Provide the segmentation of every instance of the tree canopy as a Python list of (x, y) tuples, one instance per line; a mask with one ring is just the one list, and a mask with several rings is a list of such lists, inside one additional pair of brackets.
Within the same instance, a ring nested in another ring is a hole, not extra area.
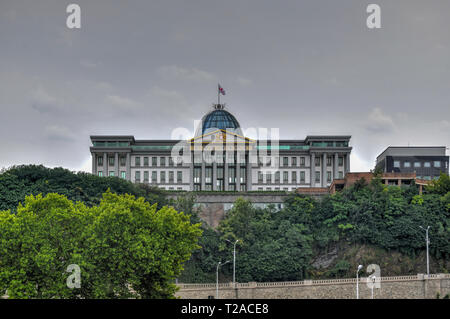
[[(89, 207), (80, 202), (74, 203), (62, 195), (52, 193), (45, 195), (27, 196), (23, 205), (19, 204), (16, 215), (4, 210), (0, 214), (0, 294), (7, 290), (9, 298), (172, 298), (176, 289), (173, 281), (182, 272), (184, 262), (189, 259), (192, 251), (198, 248), (197, 242), (201, 235), (200, 224), (192, 224), (188, 215), (166, 206), (158, 210), (156, 204), (151, 205), (142, 198), (135, 199), (133, 195), (118, 195), (108, 191), (103, 196), (99, 204)], [(70, 274), (66, 272), (68, 265), (77, 264), (81, 271), (81, 288), (67, 288), (66, 280)]]

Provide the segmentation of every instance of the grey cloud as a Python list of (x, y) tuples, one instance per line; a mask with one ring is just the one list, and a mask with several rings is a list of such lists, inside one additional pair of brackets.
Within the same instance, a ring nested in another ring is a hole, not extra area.
[(284, 0), (278, 2), (257, 0), (141, 1), (77, 0), (82, 10), (82, 30), (70, 30), (65, 27), (65, 3), (60, 1), (2, 0), (0, 7), (0, 111), (0, 148), (9, 150), (0, 156), (0, 167), (20, 163), (41, 163), (52, 166), (89, 169), (89, 134), (128, 134), (147, 139), (168, 139), (174, 127), (184, 127), (193, 132), (193, 121), (202, 117), (217, 99), (217, 81), (226, 89), (226, 95), (221, 98), (243, 127), (279, 127), (282, 139), (302, 138), (309, 134), (351, 134), (353, 150), (352, 164), (360, 170), (373, 168), (373, 159), (388, 145), (420, 144), (447, 145), (450, 140), (449, 118), (450, 82), (450, 38), (448, 34), (449, 1), (379, 0), (382, 11), (382, 30), (368, 30), (365, 26), (367, 4), (358, 0), (338, 1), (312, 1)]

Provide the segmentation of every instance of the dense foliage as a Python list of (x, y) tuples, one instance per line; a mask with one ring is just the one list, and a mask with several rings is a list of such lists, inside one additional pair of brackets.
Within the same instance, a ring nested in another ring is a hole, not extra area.
[[(142, 198), (136, 199), (131, 195), (117, 195), (108, 191), (103, 196), (99, 204), (89, 207), (80, 202), (74, 203), (62, 195), (51, 193), (45, 196), (39, 195), (26, 197), (23, 205), (19, 204), (16, 215), (6, 211), (0, 212), (0, 296), (6, 291), (11, 298), (170, 298), (174, 295), (176, 288), (174, 281), (181, 273), (185, 261), (189, 259), (192, 251), (198, 247), (197, 242), (201, 235), (200, 224), (191, 224), (190, 217), (166, 206), (158, 210), (156, 204), (151, 205)], [(77, 264), (81, 271), (81, 288), (67, 288), (66, 281), (70, 274), (66, 272), (68, 265)]]
[[(117, 210), (109, 215), (105, 215), (109, 210), (101, 195), (109, 188), (115, 193), (142, 196), (151, 204), (156, 203), (155, 211), (166, 211), (165, 204), (189, 216), (190, 224), (201, 224), (202, 235), (197, 244), (202, 248), (194, 250), (182, 273), (170, 272), (181, 282), (215, 282), (217, 263), (232, 260), (233, 244), (238, 239), (237, 249), (236, 278), (238, 282), (300, 280), (305, 278), (353, 276), (354, 266), (360, 257), (358, 251), (354, 260), (339, 257), (328, 269), (320, 274), (313, 264), (317, 258), (338, 246), (348, 251), (356, 245), (368, 245), (385, 255), (372, 258), (375, 263), (397, 253), (412, 259), (423, 255), (425, 248), (424, 231), (418, 226), (430, 226), (430, 254), (433, 261), (443, 261), (438, 267), (432, 263), (431, 271), (447, 272), (450, 253), (450, 180), (448, 175), (443, 174), (420, 194), (416, 185), (398, 187), (383, 185), (378, 177), (368, 183), (362, 179), (353, 186), (333, 195), (326, 196), (318, 200), (304, 195), (292, 194), (285, 201), (283, 209), (278, 210), (273, 207), (258, 208), (245, 200), (239, 198), (216, 230), (200, 221), (195, 203), (195, 193), (187, 193), (176, 200), (168, 200), (164, 191), (144, 185), (136, 185), (118, 178), (102, 178), (83, 173), (74, 173), (60, 168), (50, 169), (40, 166), (22, 166), (9, 169), (0, 174), (0, 210), (10, 209), (13, 214), (28, 207), (24, 200), (26, 195), (48, 194), (54, 192), (65, 195), (69, 200), (83, 202), (69, 205), (74, 215), (64, 221), (64, 227), (57, 224), (54, 229), (44, 223), (39, 232), (43, 234), (64, 233), (72, 224), (75, 238), (87, 234), (86, 230), (97, 234), (98, 238), (81, 237), (89, 248), (97, 267), (103, 266), (109, 280), (99, 285), (100, 278), (84, 278), (85, 282), (95, 284), (101, 290), (85, 292), (88, 296), (111, 297), (111, 287), (118, 285), (123, 288), (124, 280), (133, 284), (142, 296), (148, 296), (137, 281), (143, 278), (132, 274), (131, 270), (116, 281), (112, 274), (126, 266), (118, 261), (115, 254), (105, 255), (101, 246), (91, 246), (96, 240), (103, 241), (111, 230), (128, 237), (121, 238), (123, 245), (119, 245), (116, 240), (110, 243), (121, 255), (130, 245), (134, 250), (133, 238), (137, 233), (127, 226), (126, 219), (120, 211), (130, 206), (115, 203)], [(0, 227), (3, 240), (12, 239), (7, 243), (3, 241), (0, 250), (18, 249), (17, 242), (22, 236), (31, 243), (26, 234), (17, 232), (14, 227), (18, 227), (12, 214), (3, 213)], [(46, 254), (20, 258), (21, 262), (39, 269), (49, 260), (56, 258), (69, 258), (54, 254), (50, 259)], [(55, 241), (58, 246), (58, 254), (67, 254), (76, 260), (78, 251), (71, 251), (72, 244), (70, 240), (65, 244)], [(230, 281), (232, 277), (232, 262), (220, 268), (221, 281)], [(86, 211), (93, 218), (107, 218), (96, 224), (78, 216)], [(423, 272), (411, 265), (398, 274)], [(42, 238), (43, 246), (50, 252), (52, 246)], [(14, 273), (18, 284), (24, 274)], [(54, 270), (57, 264), (53, 261), (46, 266)], [(110, 270), (105, 262), (117, 262)], [(95, 266), (84, 264), (86, 276), (91, 273), (85, 269)], [(32, 270), (36, 277), (44, 270)], [(113, 292), (125, 297), (127, 291)], [(59, 278), (46, 278), (50, 282), (56, 282)], [(19, 203), (24, 203), (22, 208), (17, 209)], [(25, 245), (20, 249), (32, 249)], [(3, 279), (9, 273), (2, 272)], [(180, 260), (171, 261), (180, 264)], [(156, 278), (156, 272), (150, 278)], [(8, 263), (2, 259), (0, 263)]]
[[(418, 226), (430, 226), (430, 256), (437, 260), (450, 260), (450, 185), (448, 175), (442, 174), (440, 179), (427, 188), (424, 194), (420, 196), (416, 185), (402, 187), (382, 185), (379, 178), (374, 178), (369, 185), (363, 180), (358, 181), (354, 186), (334, 195), (327, 196), (320, 200), (301, 195), (291, 195), (286, 201), (283, 209), (277, 211), (273, 207), (264, 209), (256, 208), (249, 202), (239, 198), (219, 227), (217, 232), (210, 230), (199, 241), (204, 250), (195, 252), (186, 266), (187, 270), (180, 279), (185, 282), (215, 281), (215, 267), (218, 261), (232, 260), (232, 245), (225, 241), (227, 239), (233, 242), (239, 240), (237, 247), (238, 253), (236, 268), (237, 282), (260, 281), (300, 280), (313, 275), (312, 262), (313, 256), (328, 251), (330, 247), (340, 244), (366, 244), (387, 251), (397, 251), (412, 258), (425, 249), (424, 231)], [(338, 260), (327, 274), (331, 276), (346, 276), (349, 270), (355, 267), (346, 260)], [(232, 266), (225, 265), (223, 271), (229, 281), (232, 274)]]
[(24, 165), (20, 166), (15, 166), (1, 172), (0, 177), (0, 210), (10, 210), (15, 212), (19, 202), (24, 202), (25, 196), (42, 194), (57, 193), (66, 196), (69, 200), (82, 202), (89, 206), (96, 205), (100, 202), (103, 193), (109, 189), (113, 192), (119, 194), (130, 194), (139, 197), (143, 197), (151, 203), (157, 203), (159, 208), (167, 204), (164, 192), (160, 189), (143, 184), (134, 184), (128, 181), (115, 177), (100, 177), (87, 173), (81, 172), (75, 173), (63, 168), (47, 168), (41, 165)]

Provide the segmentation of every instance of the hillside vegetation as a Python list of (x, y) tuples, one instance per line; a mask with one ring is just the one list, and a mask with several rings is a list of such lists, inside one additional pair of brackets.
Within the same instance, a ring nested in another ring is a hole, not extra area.
[[(178, 282), (215, 282), (216, 263), (232, 260), (233, 243), (237, 240), (236, 280), (240, 282), (259, 281), (278, 281), (301, 280), (308, 278), (332, 278), (353, 277), (358, 264), (366, 265), (373, 263), (380, 265), (382, 276), (424, 273), (426, 269), (425, 244), (425, 233), (419, 226), (431, 226), (430, 239), (431, 273), (448, 272), (450, 255), (450, 182), (448, 175), (443, 174), (422, 195), (418, 195), (418, 188), (414, 185), (402, 187), (383, 185), (378, 177), (369, 183), (363, 180), (358, 181), (354, 186), (334, 195), (326, 196), (319, 200), (303, 195), (293, 194), (287, 198), (283, 209), (278, 210), (273, 207), (262, 209), (254, 207), (251, 203), (240, 198), (235, 203), (216, 231), (202, 223), (203, 233), (199, 241), (200, 249), (195, 250), (190, 259), (184, 265), (184, 271), (178, 278)], [(195, 194), (189, 193), (169, 202), (164, 191), (141, 184), (136, 185), (115, 177), (102, 178), (85, 173), (74, 173), (61, 168), (51, 169), (34, 165), (14, 167), (0, 173), (0, 209), (16, 213), (18, 204), (24, 202), (25, 196), (54, 193), (65, 195), (69, 200), (82, 202), (89, 207), (99, 205), (103, 193), (109, 189), (114, 193), (143, 197), (152, 204), (157, 203), (158, 209), (168, 205), (188, 215), (192, 224), (201, 222), (195, 208)], [(220, 268), (220, 281), (232, 281), (232, 262)]]

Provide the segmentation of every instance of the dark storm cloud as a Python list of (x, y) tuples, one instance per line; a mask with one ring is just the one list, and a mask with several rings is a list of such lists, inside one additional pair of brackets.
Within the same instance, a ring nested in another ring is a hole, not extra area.
[[(281, 138), (303, 138), (308, 134), (352, 134), (352, 170), (367, 170), (373, 167), (374, 158), (389, 145), (448, 145), (450, 140), (450, 38), (448, 32), (449, 1), (361, 1), (357, 0), (327, 1), (202, 0), (182, 1), (138, 1), (74, 0), (82, 9), (82, 30), (70, 30), (65, 27), (67, 1), (39, 1), (5, 0), (0, 2), (0, 148), (9, 150), (0, 156), (0, 167), (20, 163), (40, 163), (77, 169), (90, 170), (89, 134), (132, 134), (139, 138), (169, 139), (173, 128), (184, 127), (193, 133), (193, 121), (200, 119), (216, 100), (217, 81), (228, 92), (222, 99), (244, 128), (255, 127), (280, 128)], [(382, 30), (366, 29), (366, 6), (373, 2), (382, 8)]]

